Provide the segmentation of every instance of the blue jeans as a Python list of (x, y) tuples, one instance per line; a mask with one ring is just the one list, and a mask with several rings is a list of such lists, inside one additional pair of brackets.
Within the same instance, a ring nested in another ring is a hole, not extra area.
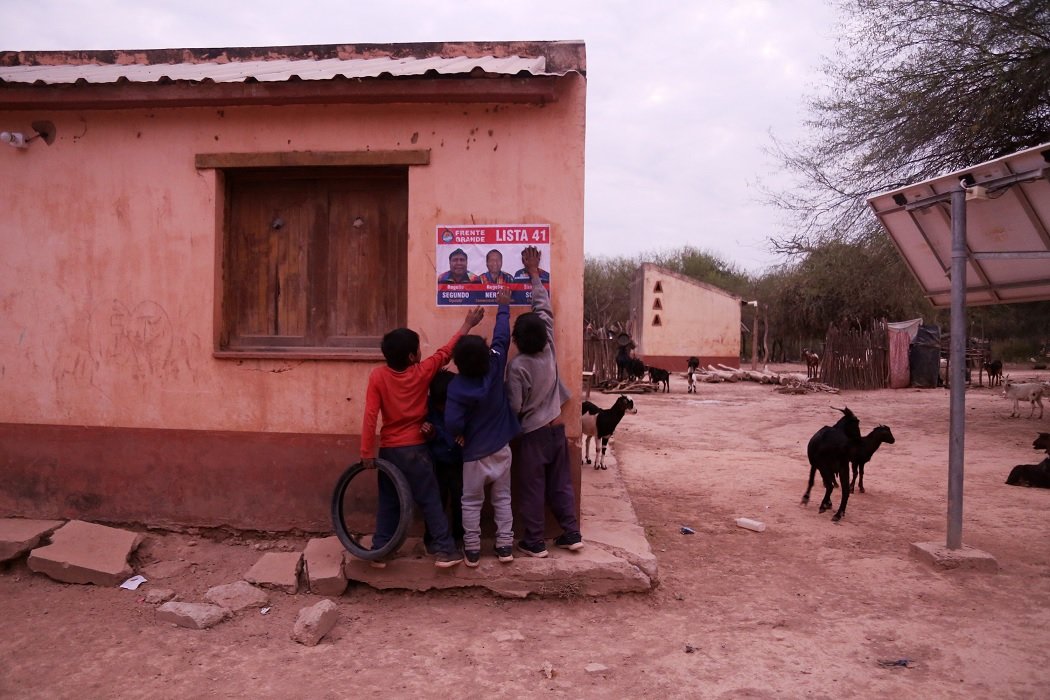
[[(440, 494), (429, 452), (425, 444), (404, 447), (381, 448), (377, 455), (398, 467), (404, 475), (410, 487), (413, 500), (422, 512), (427, 529), (433, 539), (433, 551), (456, 554), (456, 546), (450, 535), (447, 520), (440, 499)], [(378, 549), (388, 543), (396, 529), (401, 516), (399, 501), (395, 485), (384, 473), (378, 472), (378, 498), (376, 524), (372, 547)]]

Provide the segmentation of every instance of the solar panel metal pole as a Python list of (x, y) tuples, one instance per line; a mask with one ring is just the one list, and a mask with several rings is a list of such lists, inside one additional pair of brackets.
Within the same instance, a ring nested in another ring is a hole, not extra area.
[(966, 269), (967, 261), (966, 238), (966, 192), (961, 183), (951, 193), (951, 222), (952, 244), (951, 293), (950, 394), (950, 422), (947, 533), (946, 547), (952, 550), (962, 548), (963, 471), (965, 412), (966, 291)]

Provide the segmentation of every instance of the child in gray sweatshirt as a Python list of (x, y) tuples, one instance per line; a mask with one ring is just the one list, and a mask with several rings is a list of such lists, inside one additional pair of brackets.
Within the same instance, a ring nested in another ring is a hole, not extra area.
[(555, 539), (556, 546), (575, 551), (584, 547), (575, 510), (576, 499), (571, 477), (565, 428), (560, 419), (561, 408), (571, 395), (559, 377), (554, 345), (553, 313), (548, 294), (541, 281), (539, 249), (529, 246), (522, 251), (522, 263), (532, 282), (532, 311), (516, 318), (512, 335), (519, 354), (510, 361), (507, 371), (507, 391), (511, 409), (517, 414), (522, 430), (519, 452), (519, 479), (517, 485), (519, 516), (524, 529), (517, 548), (533, 557), (548, 557), (544, 536), (545, 506), (549, 506), (564, 533)]

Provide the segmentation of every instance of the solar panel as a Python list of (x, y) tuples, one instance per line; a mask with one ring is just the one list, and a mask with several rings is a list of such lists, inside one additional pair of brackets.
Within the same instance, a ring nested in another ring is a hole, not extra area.
[(926, 296), (935, 307), (947, 308), (951, 302), (950, 272), (952, 261), (951, 192), (963, 185), (966, 190), (966, 305), (985, 305), (1050, 300), (1050, 147), (1049, 143), (965, 169), (871, 197), (868, 202), (888, 232)]

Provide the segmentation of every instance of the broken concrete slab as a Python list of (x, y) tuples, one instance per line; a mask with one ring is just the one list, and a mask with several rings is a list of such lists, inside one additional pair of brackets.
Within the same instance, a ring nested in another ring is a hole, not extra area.
[(624, 500), (621, 494), (602, 490), (594, 493), (586, 493), (586, 506), (581, 505), (581, 517), (586, 518), (598, 518), (613, 521), (635, 523), (637, 519), (631, 503)]
[(643, 571), (654, 585), (658, 580), (658, 565), (656, 556), (652, 553), (642, 527), (632, 522), (592, 519), (585, 519), (584, 541), (590, 545), (596, 545), (623, 558)]
[(298, 592), (299, 584), (299, 578), (302, 568), (302, 554), (298, 552), (266, 552), (249, 570), (244, 576), (245, 581), (264, 587), (277, 589), (293, 595)]
[(338, 610), (336, 604), (328, 599), (324, 599), (314, 605), (301, 609), (298, 615), (291, 634), (293, 640), (308, 646), (315, 646), (335, 625), (338, 620)]
[(237, 612), (250, 607), (265, 607), (269, 602), (269, 594), (246, 581), (238, 581), (233, 583), (214, 586), (205, 593), (205, 600), (221, 607)]
[(947, 570), (957, 569), (996, 573), (999, 569), (997, 561), (993, 556), (980, 550), (964, 545), (957, 549), (949, 549), (945, 542), (919, 542), (911, 544), (910, 549), (912, 556), (938, 569)]
[[(492, 543), (483, 541), (481, 562), (477, 568), (469, 568), (462, 564), (448, 569), (435, 569), (432, 557), (415, 554), (404, 554), (388, 559), (386, 569), (375, 569), (367, 562), (348, 555), (343, 567), (347, 578), (365, 583), (377, 589), (407, 589), (420, 591), (468, 587), (483, 587), (501, 596), (519, 598), (534, 594), (542, 596), (603, 595), (611, 593), (649, 591), (653, 585), (650, 577), (623, 557), (606, 551), (596, 544), (590, 544), (575, 553), (551, 548), (549, 557), (540, 559), (517, 553), (513, 562), (501, 563), (492, 555)], [(401, 548), (400, 552), (418, 552), (417, 543), (410, 539)]]
[(201, 630), (213, 627), (231, 616), (231, 611), (217, 605), (203, 603), (167, 602), (157, 608), (157, 621), (166, 622), (182, 627)]
[(310, 592), (317, 595), (334, 596), (340, 596), (347, 589), (348, 581), (343, 572), (342, 565), (346, 550), (337, 537), (333, 536), (326, 538), (314, 538), (308, 542), (303, 553), (304, 567)]
[(66, 521), (58, 520), (42, 520), (18, 518), (1, 518), (0, 523), (0, 562), (6, 561), (20, 557), (35, 547)]
[(44, 574), (56, 580), (69, 583), (105, 585), (119, 585), (134, 573), (127, 560), (144, 538), (142, 534), (87, 522), (76, 520), (67, 523), (53, 532), (51, 536), (52, 544), (31, 550), (27, 560), (28, 566), (32, 571)]

